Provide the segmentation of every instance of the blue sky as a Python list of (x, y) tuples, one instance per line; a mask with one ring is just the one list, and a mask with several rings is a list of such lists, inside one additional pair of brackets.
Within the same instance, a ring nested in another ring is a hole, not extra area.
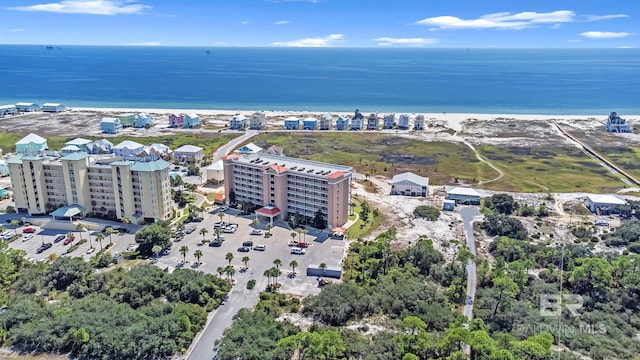
[(170, 0), (3, 0), (0, 4), (0, 44), (160, 45), (173, 46), (268, 46), (403, 47), (596, 47), (601, 48), (640, 47), (637, 22), (640, 17), (640, 2), (636, 0)]

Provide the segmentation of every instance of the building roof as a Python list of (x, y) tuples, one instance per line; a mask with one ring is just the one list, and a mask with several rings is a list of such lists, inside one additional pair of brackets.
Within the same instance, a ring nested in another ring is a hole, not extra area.
[(226, 155), (221, 158), (221, 160), (230, 160), (239, 158), (239, 155), (237, 154), (228, 154), (230, 155)]
[(231, 120), (240, 121), (246, 120), (246, 117), (244, 115), (238, 114), (234, 114), (236, 115), (232, 116)]
[(476, 190), (472, 188), (462, 187), (455, 187), (453, 188), (448, 190), (447, 193), (456, 195), (469, 196), (480, 197), (480, 193), (476, 191)]
[(272, 169), (278, 173), (278, 174), (286, 172), (288, 170), (286, 167), (279, 165), (276, 164), (266, 165), (265, 169), (268, 168)]
[(29, 134), (17, 142), (16, 141), (16, 145), (26, 145), (31, 143), (42, 144), (48, 141), (44, 138), (39, 136), (39, 135), (32, 133)]
[(85, 210), (85, 208), (77, 204), (72, 204), (74, 205), (70, 205), (62, 207), (54, 211), (49, 214), (53, 216), (66, 217), (70, 217), (75, 216), (81, 213)]
[(115, 123), (120, 122), (120, 120), (119, 118), (109, 117), (104, 117), (101, 119), (101, 123)]
[(87, 139), (81, 138), (77, 138), (70, 141), (66, 142), (66, 145), (78, 145), (80, 146), (88, 144), (92, 142), (92, 141)]
[(117, 166), (128, 166), (134, 163), (132, 162), (127, 160), (124, 160), (120, 161), (114, 161), (110, 163), (110, 165)]
[(305, 122), (317, 122), (317, 119), (316, 119), (312, 117), (308, 117), (303, 120)]
[(408, 181), (421, 186), (428, 186), (429, 179), (425, 177), (420, 176), (410, 172), (406, 172), (404, 173), (395, 175), (392, 179), (392, 184), (399, 183), (399, 182)]
[(266, 216), (275, 216), (279, 214), (280, 214), (281, 210), (276, 207), (272, 206), (265, 206), (255, 211), (258, 215), (259, 214)]
[(178, 152), (189, 153), (195, 153), (205, 150), (201, 147), (200, 147), (192, 145), (184, 145), (174, 150), (174, 153)]
[(288, 173), (299, 174), (305, 176), (312, 176), (333, 179), (338, 179), (348, 173), (352, 173), (353, 168), (346, 166), (326, 163), (295, 158), (278, 155), (263, 153), (257, 153), (253, 154), (247, 154), (241, 156), (237, 154), (229, 155), (223, 158), (223, 160), (228, 160), (248, 166), (259, 168), (264, 170), (268, 168), (268, 165), (278, 165), (280, 169), (285, 168)]
[(134, 141), (129, 140), (125, 140), (118, 144), (113, 147), (115, 149), (137, 149), (145, 146)]
[(222, 160), (218, 160), (205, 168), (205, 170), (223, 170), (224, 166), (223, 167), (223, 162)]
[(592, 202), (595, 203), (607, 204), (624, 205), (628, 202), (627, 201), (621, 198), (614, 195), (604, 194), (591, 194), (586, 197)]
[(16, 106), (25, 106), (27, 107), (37, 105), (36, 103), (23, 102), (19, 102), (14, 105)]
[(300, 121), (300, 119), (296, 117), (295, 117), (291, 116), (293, 117), (289, 117), (283, 120), (286, 122), (289, 121)]
[(260, 146), (256, 145), (253, 143), (249, 143), (236, 150), (235, 151), (235, 152), (240, 153), (255, 153), (259, 152), (263, 150)]
[(14, 105), (0, 105), (0, 109), (14, 109), (17, 107)]
[(63, 151), (78, 151), (81, 149), (78, 146), (74, 145), (67, 145), (60, 150)]
[(58, 103), (45, 103), (41, 106), (46, 107), (58, 107), (63, 105), (59, 103)]
[(62, 156), (62, 160), (77, 160), (86, 159), (88, 156), (88, 154), (84, 152), (76, 152), (72, 153), (63, 157)]
[(162, 170), (170, 167), (170, 163), (162, 159), (157, 159), (159, 160), (145, 162), (143, 161), (138, 161), (134, 163), (131, 167), (131, 171), (147, 171), (145, 172), (153, 171)]

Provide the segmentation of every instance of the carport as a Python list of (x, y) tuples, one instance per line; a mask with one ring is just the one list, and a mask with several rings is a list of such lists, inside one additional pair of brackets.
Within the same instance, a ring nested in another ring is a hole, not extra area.
[(85, 208), (77, 204), (72, 205), (64, 206), (50, 213), (50, 214), (55, 222), (56, 217), (68, 217), (70, 222), (73, 222), (73, 217), (83, 213), (85, 210)]
[(274, 218), (281, 214), (281, 210), (274, 206), (265, 206), (259, 209), (255, 210), (256, 216), (261, 216), (268, 217), (271, 225), (273, 225), (273, 218)]

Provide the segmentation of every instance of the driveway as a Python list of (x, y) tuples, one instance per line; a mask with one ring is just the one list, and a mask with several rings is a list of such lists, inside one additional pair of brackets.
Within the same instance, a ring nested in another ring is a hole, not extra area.
[[(469, 260), (466, 267), (467, 273), (467, 282), (465, 304), (463, 310), (463, 314), (467, 319), (471, 320), (473, 316), (473, 303), (475, 302), (475, 298), (477, 283), (476, 265), (474, 260)], [(482, 215), (476, 207), (467, 206), (460, 208), (459, 212), (462, 217), (466, 233), (467, 245), (469, 249), (474, 256), (476, 255), (475, 239), (473, 233), (473, 221), (478, 217)]]

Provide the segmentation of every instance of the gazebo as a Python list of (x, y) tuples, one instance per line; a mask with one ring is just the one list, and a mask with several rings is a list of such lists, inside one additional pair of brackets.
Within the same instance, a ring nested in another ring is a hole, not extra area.
[(259, 209), (255, 210), (256, 216), (261, 216), (268, 217), (271, 225), (272, 224), (273, 226), (273, 218), (276, 217), (281, 214), (281, 210), (274, 206), (265, 206)]
[(85, 208), (77, 204), (70, 205), (61, 207), (50, 213), (50, 214), (55, 222), (56, 217), (68, 217), (70, 222), (73, 222), (73, 217), (83, 213), (85, 210)]

